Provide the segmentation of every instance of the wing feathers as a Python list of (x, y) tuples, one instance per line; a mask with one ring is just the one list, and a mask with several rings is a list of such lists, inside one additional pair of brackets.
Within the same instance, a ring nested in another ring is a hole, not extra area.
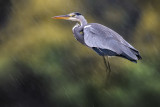
[(94, 23), (88, 25), (91, 25), (84, 28), (84, 40), (87, 46), (92, 48), (94, 50), (99, 54), (102, 55), (115, 56), (119, 56), (127, 59), (131, 61), (136, 62), (136, 60), (141, 59), (141, 56), (140, 56), (138, 51), (126, 41), (117, 33), (114, 31), (102, 25)]

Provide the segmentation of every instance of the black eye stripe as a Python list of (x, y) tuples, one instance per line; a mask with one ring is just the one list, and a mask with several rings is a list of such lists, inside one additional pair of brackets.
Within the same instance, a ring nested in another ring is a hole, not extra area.
[(73, 14), (80, 15), (82, 15), (80, 13), (76, 12)]
[(81, 14), (77, 12), (72, 12), (74, 13), (70, 13), (69, 16), (71, 17), (80, 16)]

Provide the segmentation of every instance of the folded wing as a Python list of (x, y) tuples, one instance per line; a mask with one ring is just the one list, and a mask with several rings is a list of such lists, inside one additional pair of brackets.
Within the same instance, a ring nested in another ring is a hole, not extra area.
[(115, 56), (119, 56), (127, 59), (131, 61), (136, 62), (136, 60), (141, 59), (141, 56), (140, 56), (138, 51), (126, 41), (117, 33), (114, 31), (100, 24), (94, 23), (92, 23), (85, 26), (83, 31), (84, 33), (84, 41), (88, 47), (90, 47), (98, 53), (98, 54), (102, 55)]

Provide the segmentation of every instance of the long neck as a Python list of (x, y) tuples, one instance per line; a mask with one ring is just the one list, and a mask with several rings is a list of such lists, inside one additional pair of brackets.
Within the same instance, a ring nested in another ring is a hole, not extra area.
[(78, 24), (75, 25), (72, 30), (75, 37), (79, 42), (85, 45), (84, 38), (83, 29), (84, 27), (87, 23), (86, 19), (82, 16), (79, 18), (80, 25)]
[(82, 15), (79, 20), (80, 20), (80, 22), (81, 26), (85, 26), (87, 23), (87, 21)]

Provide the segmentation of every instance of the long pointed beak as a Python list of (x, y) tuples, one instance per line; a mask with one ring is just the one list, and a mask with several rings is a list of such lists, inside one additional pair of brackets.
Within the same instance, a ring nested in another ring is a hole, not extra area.
[(59, 15), (61, 16), (57, 16), (51, 17), (54, 19), (69, 19), (71, 17), (68, 15)]

